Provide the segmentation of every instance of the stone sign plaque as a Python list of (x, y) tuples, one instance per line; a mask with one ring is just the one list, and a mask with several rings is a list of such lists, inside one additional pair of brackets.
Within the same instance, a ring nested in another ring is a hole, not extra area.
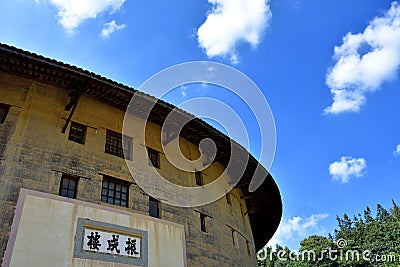
[(106, 253), (130, 257), (141, 258), (141, 237), (130, 235), (126, 235), (115, 232), (107, 232), (95, 229), (85, 228), (84, 233), (83, 250), (90, 251), (98, 253)]
[(148, 258), (147, 251), (148, 249), (147, 232), (137, 229), (102, 222), (94, 221), (87, 219), (78, 218), (77, 224), (74, 253), (74, 257), (79, 258), (89, 259), (112, 262), (116, 262), (135, 265), (138, 266), (147, 266)]

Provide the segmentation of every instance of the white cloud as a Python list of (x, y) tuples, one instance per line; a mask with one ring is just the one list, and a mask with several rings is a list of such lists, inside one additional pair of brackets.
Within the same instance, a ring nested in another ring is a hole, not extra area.
[[(40, 0), (43, 2), (48, 2), (52, 5), (56, 7), (58, 12), (57, 15), (59, 22), (68, 32), (72, 33), (79, 26), (81, 22), (87, 19), (94, 18), (100, 13), (110, 10), (111, 13), (119, 9), (123, 4), (126, 0)], [(40, 2), (39, 0), (35, 0), (36, 2)]]
[(329, 165), (329, 171), (332, 176), (334, 180), (339, 180), (343, 183), (347, 183), (349, 180), (350, 176), (360, 177), (364, 174), (364, 170), (367, 168), (366, 161), (364, 158), (353, 158), (349, 156), (342, 156), (340, 161), (338, 161), (334, 162)]
[(276, 244), (283, 246), (285, 246), (287, 242), (292, 239), (295, 239), (300, 241), (310, 235), (315, 234), (323, 234), (326, 230), (318, 225), (318, 223), (329, 216), (327, 213), (323, 213), (319, 214), (313, 214), (309, 217), (305, 218), (298, 216), (287, 219), (282, 221), (272, 239), (268, 242), (267, 246), (272, 246), (270, 247), (275, 248)]
[(233, 64), (238, 63), (238, 55), (236, 49), (236, 45), (240, 42), (248, 42), (252, 47), (257, 47), (264, 31), (269, 24), (272, 17), (269, 5), (269, 0), (208, 0), (213, 6), (212, 10), (207, 16), (206, 20), (199, 28), (197, 32), (197, 38), (200, 45), (205, 51), (208, 57), (214, 57), (216, 56), (229, 57)]
[(104, 38), (108, 38), (110, 34), (114, 32), (115, 31), (119, 31), (125, 28), (127, 26), (124, 24), (120, 25), (116, 24), (115, 20), (112, 20), (111, 22), (103, 24), (103, 28), (101, 32), (101, 36)]
[(400, 154), (400, 145), (399, 143), (396, 147), (396, 149), (393, 153), (394, 156), (399, 156)]
[(334, 58), (337, 60), (335, 66), (327, 71), (326, 82), (333, 96), (333, 104), (324, 110), (325, 113), (358, 112), (366, 100), (365, 96), (368, 92), (372, 92), (380, 88), (383, 83), (396, 78), (400, 63), (400, 6), (398, 2), (393, 2), (390, 9), (381, 16), (373, 19), (362, 33), (355, 34), (349, 33), (343, 38), (343, 45), (334, 47)]
[(182, 85), (181, 88), (181, 96), (184, 98), (186, 98), (187, 94), (187, 86)]

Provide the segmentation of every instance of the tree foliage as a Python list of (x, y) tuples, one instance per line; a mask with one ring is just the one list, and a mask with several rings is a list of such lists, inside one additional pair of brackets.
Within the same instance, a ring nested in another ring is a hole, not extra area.
[(295, 253), (287, 248), (277, 245), (275, 249), (269, 247), (265, 249), (265, 257), (261, 257), (259, 261), (259, 266), (269, 266), (273, 267), (284, 266), (290, 267), (317, 266), (323, 267), (328, 266), (337, 267), (348, 266), (356, 267), (373, 266), (399, 266), (400, 258), (400, 207), (392, 200), (392, 206), (388, 211), (378, 203), (376, 210), (375, 217), (368, 206), (361, 215), (360, 213), (351, 218), (346, 214), (341, 217), (337, 216), (337, 221), (338, 225), (333, 235), (329, 234), (328, 238), (323, 236), (313, 235), (301, 241), (299, 252)]

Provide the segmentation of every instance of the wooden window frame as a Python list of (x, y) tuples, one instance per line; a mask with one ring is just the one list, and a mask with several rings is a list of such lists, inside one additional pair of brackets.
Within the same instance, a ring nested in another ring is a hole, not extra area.
[[(128, 207), (129, 205), (129, 196), (130, 184), (129, 182), (114, 178), (110, 176), (106, 176), (104, 175), (103, 177), (101, 193), (101, 202), (110, 204), (123, 207)], [(119, 185), (120, 189), (117, 189)], [(124, 195), (125, 193), (125, 198), (123, 197)], [(110, 185), (113, 184), (113, 186)], [(123, 189), (126, 188), (125, 190)]]
[[(149, 197), (149, 216), (156, 218), (160, 218), (160, 201), (152, 197)], [(152, 207), (156, 207), (156, 210), (154, 211), (152, 211)]]
[[(105, 153), (113, 155), (118, 157), (127, 159), (128, 160), (132, 160), (132, 146), (133, 142), (131, 137), (122, 134), (111, 130), (107, 130), (106, 134)], [(124, 146), (122, 142), (129, 142)], [(127, 155), (127, 157), (124, 156)]]
[(72, 141), (80, 144), (84, 144), (85, 142), (86, 136), (87, 126), (76, 122), (71, 122), (68, 139), (70, 141)]
[(154, 167), (160, 169), (160, 152), (151, 148), (147, 147), (147, 151), (149, 160), (149, 165)]
[[(60, 179), (59, 195), (65, 197), (76, 199), (77, 191), (78, 187), (79, 177), (66, 174), (62, 174), (61, 181)], [(73, 188), (71, 188), (71, 182), (74, 182)], [(72, 192), (72, 195), (70, 195), (70, 192)]]

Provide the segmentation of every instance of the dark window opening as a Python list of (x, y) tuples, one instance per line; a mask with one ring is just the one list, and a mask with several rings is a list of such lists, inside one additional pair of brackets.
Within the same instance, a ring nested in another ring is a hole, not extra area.
[(125, 135), (122, 139), (122, 134), (107, 130), (106, 139), (105, 152), (109, 154), (124, 158), (124, 154), (126, 159), (131, 160), (132, 142), (132, 138)]
[(128, 194), (129, 184), (126, 182), (120, 181), (107, 176), (106, 175), (103, 179), (102, 186), (102, 190), (101, 201), (106, 203), (124, 207), (128, 207)]
[(66, 175), (68, 174), (63, 174), (61, 178), (59, 193), (60, 196), (62, 196), (75, 199), (76, 197), (77, 190), (77, 186), (79, 178), (74, 176)]
[(195, 173), (196, 185), (200, 186), (204, 185), (203, 181), (202, 172), (200, 171), (196, 171)]
[(149, 148), (147, 148), (148, 152), (149, 162), (149, 164), (156, 168), (160, 168), (160, 163), (159, 152), (153, 149)]
[(224, 196), (226, 196), (226, 200), (228, 205), (232, 205), (232, 203), (230, 193), (228, 193)]
[(159, 207), (159, 201), (157, 199), (150, 197), (149, 200), (149, 215), (156, 218), (160, 218)]
[(0, 124), (3, 124), (9, 111), (10, 106), (5, 104), (1, 104), (0, 102)]
[(87, 126), (78, 123), (72, 122), (71, 123), (68, 140), (79, 143), (80, 144), (84, 144), (85, 140)]
[(231, 229), (232, 241), (233, 245), (236, 246), (236, 245), (235, 230)]
[(200, 214), (200, 221), (201, 231), (203, 232), (207, 232), (206, 223), (206, 217), (208, 217), (204, 214)]

